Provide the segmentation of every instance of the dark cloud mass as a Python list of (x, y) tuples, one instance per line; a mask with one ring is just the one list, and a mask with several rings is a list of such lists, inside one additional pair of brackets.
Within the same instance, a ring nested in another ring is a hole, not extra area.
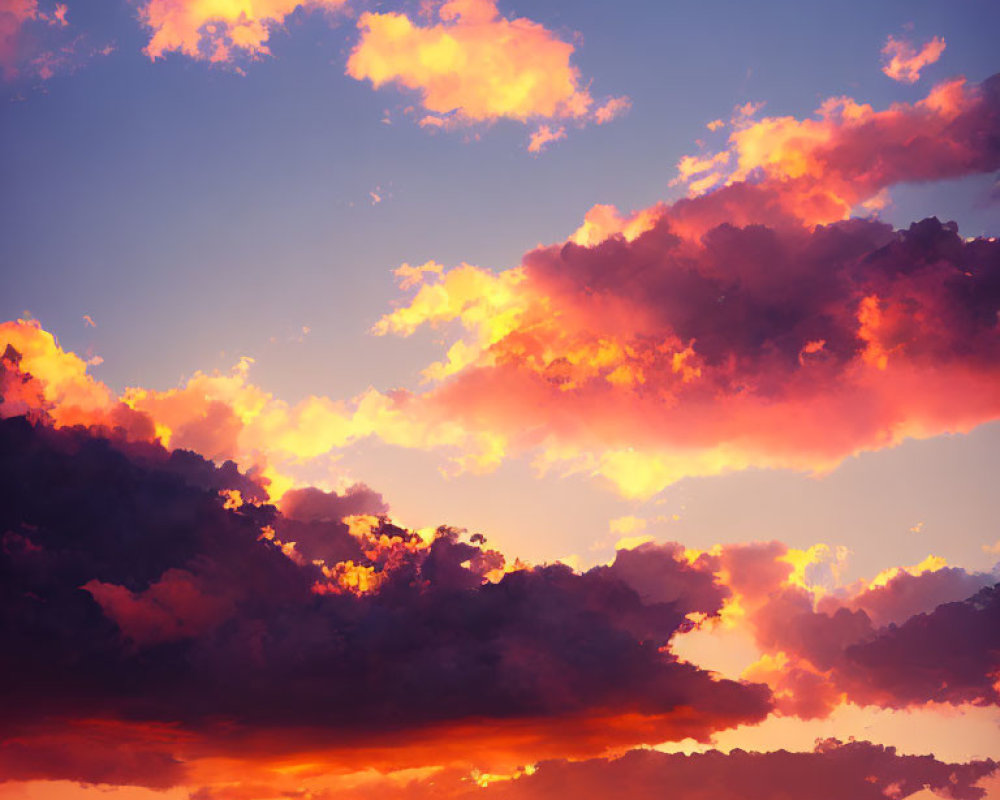
[[(627, 553), (613, 565), (580, 575), (561, 565), (514, 570), (494, 584), (483, 577), (504, 564), (500, 554), (460, 541), (456, 532), (442, 528), (432, 545), (384, 520), (364, 538), (352, 535), (342, 522), (288, 522), (270, 505), (225, 509), (218, 489), (248, 480), (227, 466), (216, 468), (192, 455), (115, 443), (82, 429), (55, 430), (14, 417), (0, 422), (0, 699), (4, 752), (30, 774), (32, 759), (16, 757), (27, 732), (57, 729), (66, 737), (77, 720), (107, 719), (135, 725), (170, 724), (195, 733), (223, 723), (230, 729), (310, 728), (316, 741), (354, 745), (382, 734), (477, 719), (481, 729), (513, 720), (564, 726), (562, 748), (575, 750), (573, 726), (589, 718), (644, 718), (644, 727), (625, 722), (602, 736), (600, 745), (647, 741), (648, 737), (704, 736), (721, 727), (763, 719), (771, 706), (763, 686), (720, 680), (661, 651), (691, 612), (716, 613), (724, 595), (709, 570), (676, 560), (672, 548), (648, 548), (641, 569)], [(285, 538), (294, 526), (312, 525), (315, 542), (327, 537), (326, 551), (353, 557), (341, 563), (315, 564)], [(137, 764), (155, 760), (169, 776), (172, 762), (154, 749), (136, 755)], [(38, 773), (45, 773), (46, 758), (39, 754)]]
[(967, 600), (942, 604), (932, 612), (917, 614), (898, 627), (893, 623), (871, 639), (846, 648), (845, 682), (859, 701), (897, 707), (930, 701), (1000, 705), (1000, 583), (982, 590)]

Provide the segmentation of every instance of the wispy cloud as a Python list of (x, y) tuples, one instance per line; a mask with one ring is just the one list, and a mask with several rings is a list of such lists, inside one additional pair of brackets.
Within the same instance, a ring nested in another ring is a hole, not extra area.
[(890, 35), (882, 49), (883, 63), (882, 71), (893, 80), (906, 83), (914, 83), (919, 80), (921, 70), (938, 61), (946, 47), (946, 41), (941, 37), (935, 36), (917, 49), (910, 40)]

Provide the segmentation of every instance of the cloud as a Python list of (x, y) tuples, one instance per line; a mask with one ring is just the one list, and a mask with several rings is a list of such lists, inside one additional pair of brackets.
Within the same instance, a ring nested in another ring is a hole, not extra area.
[(1000, 583), (981, 591), (967, 600), (942, 604), (930, 612), (916, 615), (902, 624), (880, 631), (874, 638), (854, 644), (847, 649), (843, 681), (851, 695), (860, 702), (895, 707), (927, 702), (1000, 704), (997, 681), (1000, 670)]
[(690, 181), (719, 166), (719, 159), (731, 166), (724, 176), (728, 184), (750, 181), (775, 190), (771, 202), (790, 215), (808, 224), (822, 224), (846, 218), (854, 207), (896, 183), (938, 180), (996, 170), (1000, 155), (995, 135), (1000, 115), (1000, 78), (993, 76), (978, 86), (969, 86), (963, 77), (939, 83), (921, 100), (913, 104), (897, 103), (879, 112), (848, 97), (829, 98), (818, 108), (816, 117), (800, 120), (789, 116), (738, 120), (729, 138), (727, 150), (680, 160), (680, 182)]
[(291, 475), (303, 464), (313, 464), (332, 472), (331, 453), (376, 434), (386, 442), (406, 447), (455, 449), (455, 469), (476, 470), (494, 465), (500, 443), (494, 436), (470, 434), (447, 419), (409, 414), (406, 393), (383, 394), (371, 388), (349, 402), (311, 395), (293, 407), (248, 380), (253, 359), (243, 358), (229, 372), (195, 373), (179, 387), (160, 392), (132, 386), (119, 396), (86, 372), (93, 362), (61, 349), (54, 336), (33, 320), (0, 323), (0, 354), (6, 354), (0, 373), (4, 388), (0, 417), (28, 414), (44, 418), (57, 427), (81, 425), (114, 432), (132, 441), (161, 442), (166, 446), (197, 451), (217, 461), (234, 460), (267, 484), (269, 497), (275, 502), (296, 483)]
[[(848, 797), (864, 800), (903, 799), (927, 787), (959, 800), (977, 800), (985, 794), (976, 784), (997, 769), (992, 761), (973, 762), (966, 765), (945, 764), (930, 757), (902, 756), (888, 748), (864, 742), (844, 743), (830, 739), (818, 742), (814, 752), (749, 753), (737, 749), (726, 755), (717, 751), (689, 756), (648, 751), (632, 751), (617, 759), (594, 759), (580, 762), (554, 761), (540, 763), (532, 772), (510, 780), (488, 784), (487, 789), (470, 788), (456, 797), (477, 796), (507, 800), (537, 800), (559, 796), (571, 796), (586, 800), (622, 795), (641, 800), (663, 797), (665, 793), (678, 800), (693, 800), (710, 797), (719, 800), (750, 800), (762, 797), (797, 797), (805, 794), (813, 800), (837, 800)], [(413, 798), (436, 796), (414, 792)]]
[(921, 69), (938, 61), (946, 47), (945, 39), (937, 36), (926, 42), (917, 50), (910, 41), (890, 35), (882, 49), (883, 63), (882, 71), (889, 77), (896, 81), (913, 84), (919, 80)]
[(66, 31), (70, 26), (67, 16), (68, 8), (66, 4), (46, 2), (40, 5), (38, 0), (6, 0), (0, 6), (0, 77), (5, 81), (14, 81), (20, 78), (48, 80), (58, 73), (72, 71), (89, 58), (97, 54), (98, 50), (86, 48), (86, 35)]
[(596, 124), (604, 124), (628, 112), (631, 107), (631, 99), (625, 96), (611, 98), (607, 101), (595, 111), (594, 117)]
[(0, 70), (5, 80), (13, 79), (18, 73), (19, 52), (22, 26), (29, 20), (35, 19), (38, 13), (37, 0), (12, 0), (0, 8)]
[(898, 181), (943, 178), (1000, 167), (1000, 77), (974, 88), (957, 81), (937, 86), (924, 101), (875, 112), (838, 99), (820, 120), (764, 119), (732, 133), (732, 150), (708, 159), (713, 169), (732, 163), (734, 175), (717, 190), (622, 217), (611, 207), (596, 207), (570, 241), (530, 251), (518, 267), (498, 273), (467, 265), (424, 275), (411, 299), (381, 319), (374, 332), (407, 335), (423, 325), (445, 328), (447, 353), (424, 372), (433, 387), (407, 401), (412, 414), (440, 415), (481, 436), (492, 434), (510, 452), (534, 451), (539, 466), (603, 475), (627, 496), (646, 497), (681, 478), (761, 465), (824, 472), (852, 454), (946, 431), (963, 431), (997, 416), (996, 327), (1000, 244), (992, 240), (965, 241), (954, 225), (931, 218), (899, 231), (874, 219), (841, 220), (851, 207)]
[[(168, 767), (213, 753), (235, 758), (265, 745), (271, 756), (303, 744), (358, 768), (405, 756), (403, 741), (423, 746), (450, 738), (462, 742), (452, 758), (467, 759), (482, 749), (486, 760), (598, 753), (608, 746), (707, 736), (716, 730), (763, 719), (771, 707), (765, 687), (723, 680), (673, 658), (666, 647), (691, 614), (713, 615), (726, 597), (706, 561), (688, 564), (680, 547), (649, 545), (581, 575), (562, 565), (507, 568), (501, 555), (442, 527), (434, 537), (419, 536), (377, 518), (289, 520), (272, 506), (234, 502), (234, 491), (215, 488), (225, 475), (247, 482), (247, 477), (204, 463), (181, 474), (163, 448), (102, 437), (83, 428), (56, 429), (18, 417), (0, 421), (0, 487), (18, 486), (0, 505), (0, 573), (4, 574), (0, 634), (4, 746), (39, 752), (93, 728), (135, 743), (137, 726), (160, 727), (157, 751), (169, 754)], [(71, 759), (57, 771), (40, 755), (21, 764), (15, 776), (99, 780)], [(371, 503), (367, 489), (352, 494)]]
[(340, 10), (347, 0), (207, 0), (145, 0), (140, 9), (141, 19), (152, 35), (144, 51), (153, 61), (171, 52), (178, 52), (190, 57), (215, 62), (228, 62), (241, 55), (253, 58), (271, 53), (267, 45), (272, 31), (298, 10)]
[[(842, 742), (836, 739), (820, 739), (812, 752), (709, 752), (693, 755), (634, 750), (612, 758), (598, 758), (580, 761), (550, 760), (501, 773), (448, 769), (396, 777), (357, 786), (331, 785), (327, 794), (318, 782), (309, 785), (309, 796), (321, 800), (358, 800), (374, 796), (391, 800), (466, 800), (550, 800), (554, 797), (571, 796), (586, 800), (600, 800), (619, 795), (640, 800), (651, 800), (667, 796), (681, 800), (755, 800), (762, 797), (808, 797), (812, 800), (880, 800), (944, 796), (959, 800), (979, 800), (987, 795), (984, 787), (998, 767), (991, 759), (955, 765), (927, 756), (900, 755), (893, 748), (862, 741)], [(240, 793), (206, 787), (192, 800), (243, 800), (276, 794), (260, 787)]]
[(746, 678), (767, 682), (774, 690), (779, 713), (810, 719), (824, 717), (843, 702), (894, 709), (930, 703), (999, 705), (995, 676), (1000, 668), (1000, 589), (996, 573), (972, 573), (944, 566), (942, 559), (930, 558), (915, 567), (890, 570), (871, 581), (832, 591), (823, 588), (822, 573), (836, 567), (835, 555), (826, 545), (799, 552), (775, 543), (715, 547), (707, 553), (717, 561), (720, 579), (733, 593), (720, 619), (744, 621), (764, 657), (744, 672)]
[(532, 153), (539, 153), (550, 143), (565, 138), (565, 127), (560, 127), (553, 129), (546, 125), (542, 125), (531, 134), (528, 146), (528, 151)]
[(335, 492), (325, 492), (314, 487), (288, 490), (283, 497), (281, 507), (284, 514), (290, 518), (305, 521), (338, 521), (348, 516), (361, 515), (376, 515), (388, 512), (388, 507), (381, 495), (363, 484), (353, 484), (342, 495)]
[(438, 19), (422, 25), (401, 12), (365, 12), (357, 20), (361, 36), (347, 61), (347, 74), (358, 80), (370, 80), (376, 90), (390, 83), (418, 93), (423, 113), (421, 126), (448, 127), (491, 122), (503, 118), (526, 122), (537, 119), (607, 122), (627, 109), (630, 101), (623, 97), (609, 99), (598, 108), (577, 68), (570, 61), (575, 48), (540, 24), (526, 18), (509, 19), (500, 15), (494, 0), (449, 0), (428, 5), (429, 15)]

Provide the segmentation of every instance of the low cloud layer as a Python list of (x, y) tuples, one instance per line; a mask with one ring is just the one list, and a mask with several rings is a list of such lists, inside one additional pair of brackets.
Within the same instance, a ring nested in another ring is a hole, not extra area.
[(564, 795), (589, 800), (624, 796), (638, 800), (653, 800), (667, 796), (681, 800), (747, 800), (806, 796), (813, 800), (886, 800), (902, 800), (926, 788), (952, 800), (979, 800), (986, 792), (975, 784), (995, 771), (996, 765), (989, 761), (960, 765), (946, 764), (929, 757), (900, 756), (892, 749), (861, 742), (842, 743), (835, 740), (824, 740), (810, 753), (750, 753), (739, 750), (726, 754), (715, 752), (689, 756), (648, 751), (634, 751), (614, 760), (564, 761), (544, 762), (529, 774), (487, 784), (485, 791), (475, 786), (448, 792), (448, 784), (439, 778), (415, 783), (409, 791), (398, 796), (412, 799), (437, 797), (460, 798), (482, 797), (500, 800), (543, 800)]
[[(386, 738), (433, 742), (465, 725), (461, 749), (494, 758), (597, 753), (609, 746), (706, 736), (717, 730), (760, 720), (771, 710), (765, 687), (723, 680), (673, 658), (666, 646), (691, 613), (715, 615), (726, 596), (706, 562), (688, 563), (677, 546), (653, 546), (581, 575), (564, 566), (506, 567), (504, 557), (447, 529), (425, 538), (371, 516), (308, 523), (287, 519), (271, 506), (233, 503), (234, 491), (254, 492), (245, 477), (185, 455), (180, 463), (158, 447), (105, 438), (81, 428), (58, 430), (17, 417), (0, 422), (0, 462), (3, 598), (0, 626), (5, 774), (18, 779), (45, 778), (166, 785), (179, 779), (180, 763), (207, 750), (231, 756), (276, 737), (295, 749), (304, 739), (361, 767), (364, 747), (376, 749)], [(92, 760), (83, 753), (54, 763), (54, 751), (73, 750), (74, 729), (85, 744), (99, 734), (139, 749), (130, 770), (153, 770), (149, 780), (124, 775), (121, 760)]]

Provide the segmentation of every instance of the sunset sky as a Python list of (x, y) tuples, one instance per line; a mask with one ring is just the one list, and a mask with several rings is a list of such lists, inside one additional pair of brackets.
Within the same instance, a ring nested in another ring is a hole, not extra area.
[(0, 800), (276, 800), (280, 798), (772, 798), (1000, 798), (1000, 496), (1000, 5), (990, 0), (818, 4), (299, 0), (0, 0), (0, 748)]

